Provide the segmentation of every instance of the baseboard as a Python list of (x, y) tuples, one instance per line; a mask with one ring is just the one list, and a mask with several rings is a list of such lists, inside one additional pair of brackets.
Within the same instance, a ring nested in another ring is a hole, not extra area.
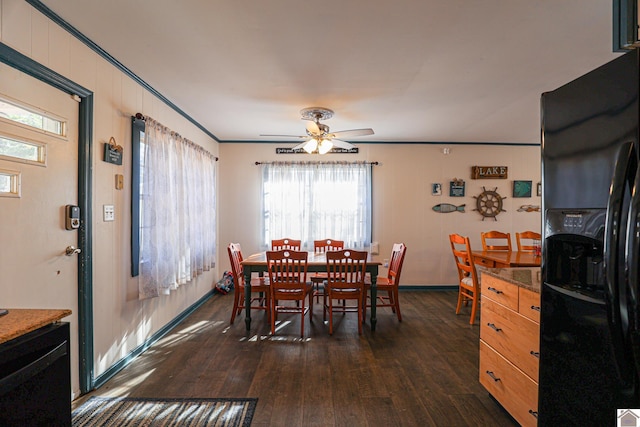
[(162, 338), (174, 328), (178, 325), (215, 294), (215, 289), (212, 289), (197, 301), (185, 310), (137, 347), (109, 368), (102, 374), (95, 378), (93, 382), (93, 390), (99, 388), (119, 372), (137, 357), (153, 344)]
[(449, 291), (458, 289), (457, 285), (401, 285), (398, 287), (399, 291), (413, 291), (417, 290), (438, 291)]

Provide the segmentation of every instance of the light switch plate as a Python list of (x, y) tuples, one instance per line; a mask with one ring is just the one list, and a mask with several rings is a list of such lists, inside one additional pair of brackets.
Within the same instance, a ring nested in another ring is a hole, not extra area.
[(115, 212), (114, 205), (103, 205), (103, 221), (106, 222), (110, 221), (114, 221), (115, 217)]
[(379, 243), (377, 242), (372, 242), (371, 245), (371, 254), (376, 255), (380, 254), (379, 253)]

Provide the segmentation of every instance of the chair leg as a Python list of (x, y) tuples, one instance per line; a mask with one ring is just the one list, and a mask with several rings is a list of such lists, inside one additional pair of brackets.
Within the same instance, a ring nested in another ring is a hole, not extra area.
[(277, 317), (277, 312), (275, 304), (276, 304), (276, 301), (272, 299), (271, 301), (270, 308), (270, 317), (271, 331), (271, 335), (275, 335), (275, 325)]
[(399, 300), (399, 295), (398, 288), (396, 287), (393, 292), (394, 296), (393, 298), (395, 308), (395, 312), (398, 318), (398, 322), (402, 322), (402, 317), (400, 309)]
[(462, 306), (463, 300), (463, 295), (461, 291), (462, 290), (459, 290), (458, 299), (456, 309), (456, 314), (459, 314)]
[(230, 324), (233, 324), (236, 316), (240, 311), (240, 306), (239, 302), (241, 297), (243, 298), (244, 297), (243, 292), (238, 289), (234, 289), (234, 303), (231, 317), (230, 322)]
[[(305, 303), (304, 298), (301, 302), (301, 333), (300, 337), (303, 338), (304, 338), (304, 333), (305, 313)], [(299, 303), (300, 303), (300, 301), (296, 301)]]
[(359, 335), (362, 335), (362, 331), (363, 315), (362, 310), (360, 306), (360, 304), (362, 300), (361, 296), (360, 298), (357, 299), (358, 305), (357, 311), (358, 313), (358, 331)]
[(475, 320), (477, 307), (478, 306), (477, 301), (478, 303), (477, 294), (476, 296), (474, 292), (474, 296), (471, 303), (472, 305), (470, 323), (470, 325), (473, 325)]
[(328, 308), (329, 314), (329, 334), (332, 335), (333, 331), (333, 300), (330, 294), (329, 296), (329, 310)]

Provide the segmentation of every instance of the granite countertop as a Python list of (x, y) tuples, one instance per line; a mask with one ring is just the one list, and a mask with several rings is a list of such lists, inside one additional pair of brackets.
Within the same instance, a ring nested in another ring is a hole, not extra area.
[(71, 310), (65, 309), (8, 309), (8, 313), (0, 317), (0, 344), (21, 336), (47, 325), (58, 321), (72, 313)]
[(516, 285), (538, 293), (540, 292), (541, 273), (539, 267), (530, 267), (526, 268), (481, 268), (481, 274), (487, 274), (494, 277)]

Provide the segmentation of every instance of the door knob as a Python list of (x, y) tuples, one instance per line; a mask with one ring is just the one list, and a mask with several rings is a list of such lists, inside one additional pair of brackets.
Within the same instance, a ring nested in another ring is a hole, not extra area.
[(73, 254), (77, 254), (81, 252), (81, 250), (80, 248), (76, 248), (73, 246), (68, 246), (65, 251), (66, 256), (72, 256)]

